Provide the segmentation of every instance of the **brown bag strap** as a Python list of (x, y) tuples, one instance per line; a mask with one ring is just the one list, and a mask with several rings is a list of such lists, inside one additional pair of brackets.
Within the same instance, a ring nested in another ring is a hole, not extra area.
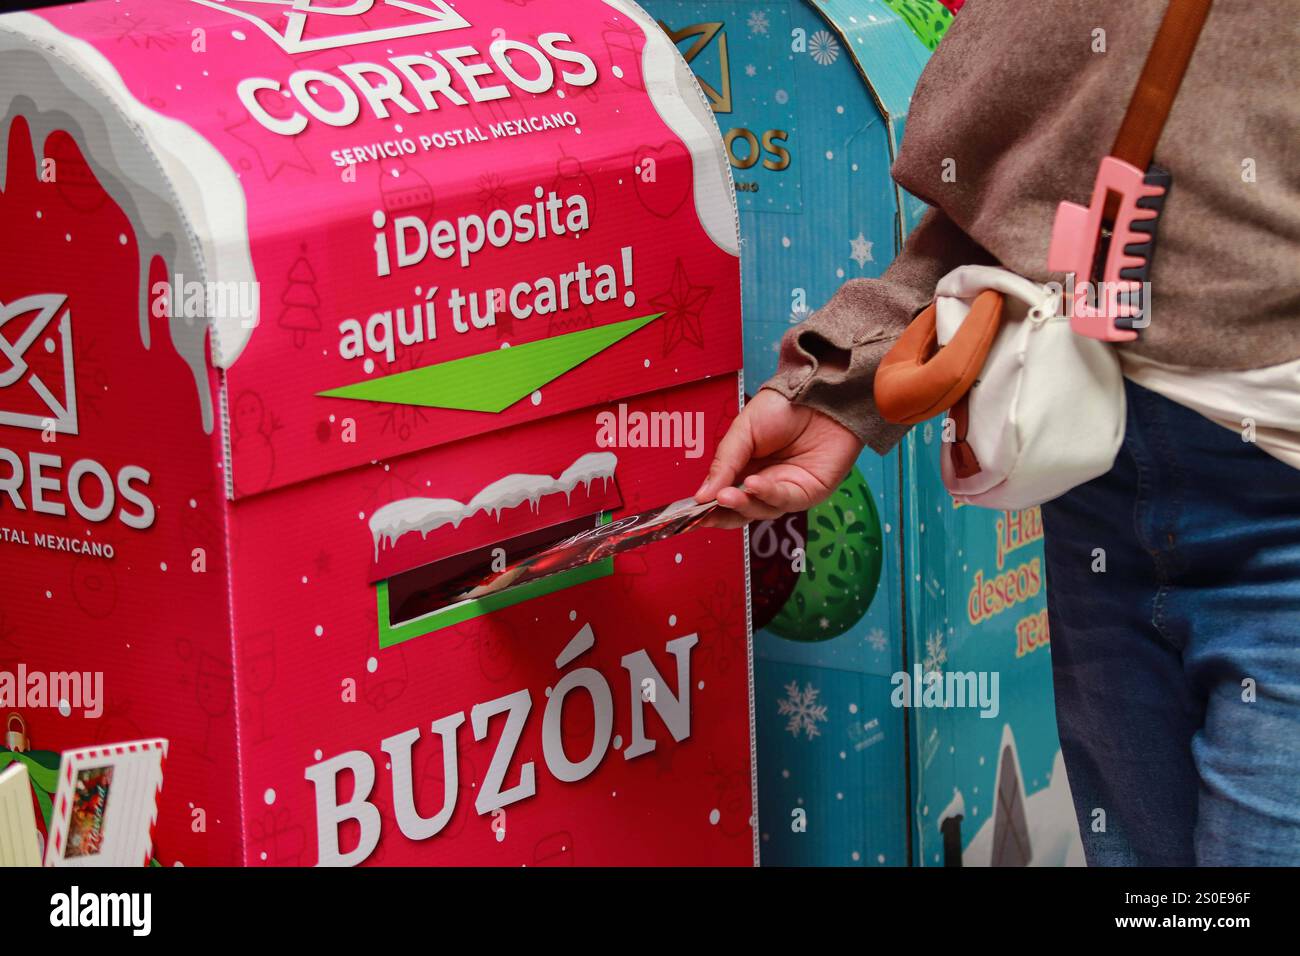
[(1131, 98), (1110, 154), (1145, 171), (1149, 166), (1211, 5), (1211, 0), (1170, 0)]

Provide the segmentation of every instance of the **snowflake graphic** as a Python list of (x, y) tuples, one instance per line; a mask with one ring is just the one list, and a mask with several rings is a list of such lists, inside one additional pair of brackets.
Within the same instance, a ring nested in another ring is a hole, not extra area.
[(747, 77), (752, 78), (757, 75), (757, 67), (753, 64), (747, 64), (744, 68), (744, 72)]
[[(403, 442), (409, 441), (415, 432), (429, 421), (429, 417), (425, 409), (418, 406), (396, 404), (386, 405), (380, 416), (383, 423), (381, 434), (393, 433)], [(414, 356), (408, 352), (400, 356), (390, 367), (394, 372), (409, 371), (420, 366)]]
[(850, 240), (851, 246), (851, 253), (850, 257), (857, 263), (860, 268), (864, 267), (866, 262), (870, 261), (874, 261), (872, 249), (873, 243), (865, 238), (864, 234), (860, 231), (858, 237)]
[(833, 64), (838, 58), (840, 51), (839, 45), (835, 38), (828, 32), (823, 30), (813, 34), (809, 41), (808, 52), (815, 62), (823, 67)]
[(943, 666), (947, 660), (947, 650), (944, 645), (944, 640), (942, 632), (936, 632), (926, 639), (926, 656), (923, 662), (923, 672), (927, 673), (934, 672), (941, 672)]
[(124, 19), (115, 15), (110, 17), (96, 17), (97, 21), (105, 31), (114, 34), (118, 43), (128, 43), (137, 49), (166, 51), (175, 47), (179, 42), (178, 38), (166, 32), (153, 30), (154, 22), (147, 19), (132, 19), (128, 13)]
[(404, 467), (400, 469), (374, 462), (373, 481), (368, 477), (365, 483), (363, 500), (369, 503), (368, 514), (381, 506), (402, 498), (426, 494), (429, 486), (426, 482), (418, 480), (413, 471), (408, 472)]
[(801, 692), (797, 681), (792, 681), (785, 686), (787, 697), (778, 701), (778, 713), (789, 718), (785, 729), (797, 738), (801, 731), (805, 733), (806, 739), (812, 740), (821, 734), (817, 723), (828, 721), (826, 705), (818, 704), (817, 699), (821, 692), (806, 682)]
[(715, 668), (721, 674), (725, 674), (733, 662), (744, 663), (746, 648), (744, 597), (733, 589), (729, 589), (721, 582), (717, 582), (711, 593), (699, 599), (699, 631), (703, 643), (707, 642), (708, 648), (702, 654), (702, 660), (710, 661), (710, 667)]
[(755, 35), (767, 35), (770, 25), (767, 13), (760, 10), (755, 10), (750, 13), (747, 20), (747, 25), (751, 33)]
[(479, 203), (480, 209), (486, 213), (505, 204), (506, 200), (505, 182), (503, 177), (496, 173), (489, 172), (481, 175), (478, 179), (476, 197)]
[(867, 641), (877, 653), (884, 652), (888, 643), (887, 637), (882, 629), (878, 627), (872, 629), (867, 636)]

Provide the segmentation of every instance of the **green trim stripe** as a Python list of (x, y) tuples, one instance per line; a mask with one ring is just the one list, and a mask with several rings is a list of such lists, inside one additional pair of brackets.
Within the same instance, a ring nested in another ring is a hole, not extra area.
[(381, 581), (377, 586), (379, 629), (379, 647), (386, 648), (458, 624), (471, 619), (576, 585), (612, 575), (614, 570), (612, 556), (596, 562), (544, 577), (515, 588), (508, 589), (476, 600), (465, 601), (397, 625), (389, 624), (388, 581)]
[[(545, 595), (584, 583), (614, 575), (614, 557), (608, 557), (598, 561), (560, 572), (478, 599), (461, 602), (397, 625), (391, 625), (387, 579), (378, 583), (377, 590), (379, 646), (385, 648)], [(612, 522), (612, 512), (603, 512), (599, 523), (603, 525)]]
[(464, 357), (320, 392), (320, 396), (397, 404), (498, 413), (662, 316), (662, 312)]

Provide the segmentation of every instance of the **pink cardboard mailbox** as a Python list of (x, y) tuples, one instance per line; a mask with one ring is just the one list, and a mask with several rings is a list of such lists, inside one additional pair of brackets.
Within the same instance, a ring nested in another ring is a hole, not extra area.
[(448, 600), (440, 585), (606, 523), (691, 496), (740, 401), (740, 291), (736, 211), (726, 156), (710, 111), (676, 48), (640, 8), (626, 0), (170, 0), (134, 5), (104, 1), (0, 18), (0, 710), (20, 712), (34, 751), (148, 736), (170, 741), (153, 855), (164, 864), (752, 864), (755, 854), (746, 557), (741, 533), (698, 530), (473, 600)]

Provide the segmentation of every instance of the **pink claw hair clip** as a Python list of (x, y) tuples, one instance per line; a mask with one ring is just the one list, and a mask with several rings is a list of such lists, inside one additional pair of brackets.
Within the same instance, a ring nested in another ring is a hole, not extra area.
[(1157, 225), (1172, 181), (1171, 173), (1153, 163), (1145, 174), (1139, 168), (1113, 155), (1101, 159), (1089, 206), (1061, 201), (1054, 222), (1048, 256), (1048, 270), (1067, 273), (1066, 306), (1074, 332), (1106, 342), (1133, 341), (1148, 323), (1148, 302), (1144, 300), (1155, 250)]

